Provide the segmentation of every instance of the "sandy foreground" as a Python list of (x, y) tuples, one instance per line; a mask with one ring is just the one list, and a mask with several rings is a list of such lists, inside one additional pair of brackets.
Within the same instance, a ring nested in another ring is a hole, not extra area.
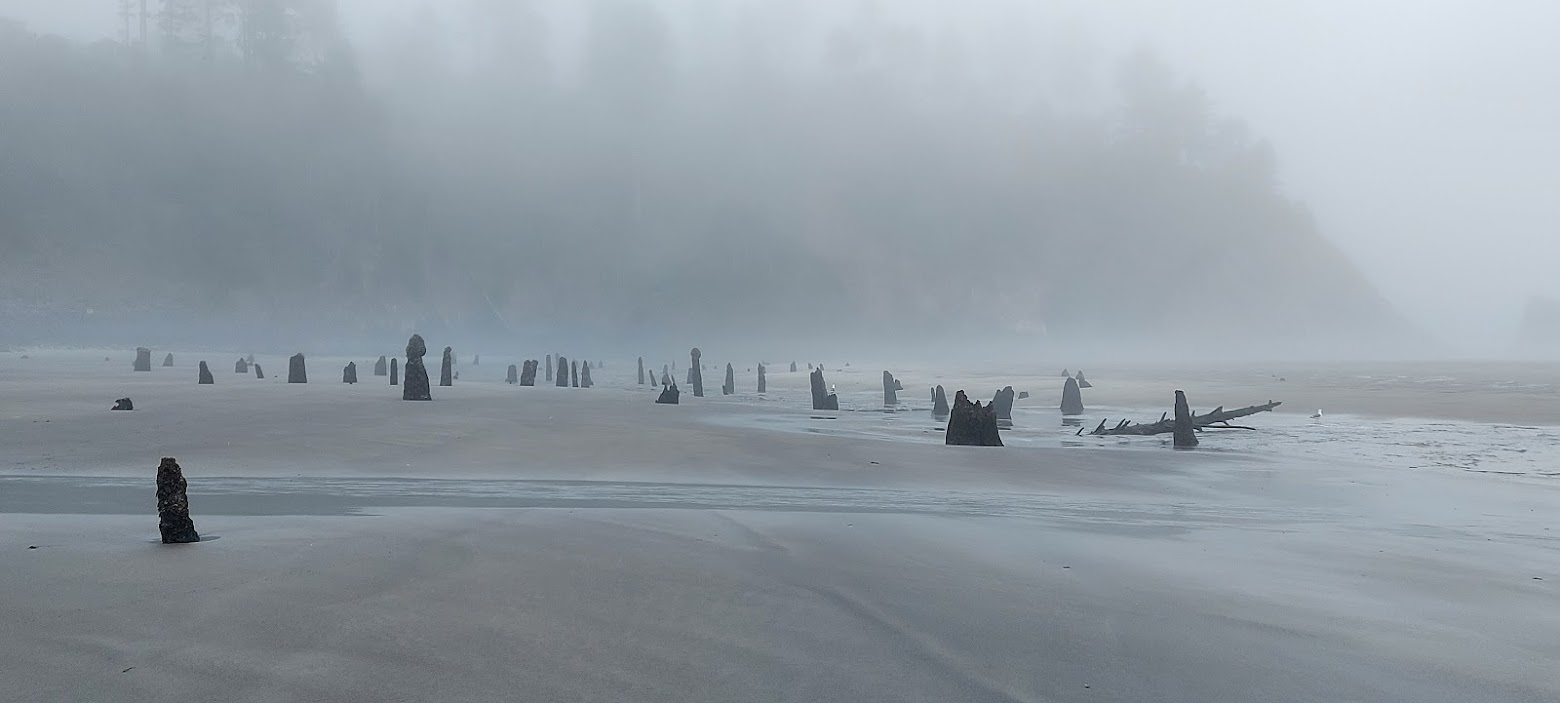
[[(1549, 482), (1317, 463), (1253, 452), (1173, 452), (1155, 447), (960, 449), (833, 434), (767, 431), (717, 423), (722, 413), (807, 414), (805, 408), (714, 398), (661, 408), (610, 368), (592, 391), (504, 387), (497, 363), (425, 403), (404, 403), (364, 367), (357, 387), (339, 384), (339, 363), (312, 360), (308, 386), (233, 378), (230, 360), (212, 362), (218, 386), (194, 386), (192, 357), (173, 373), (135, 374), (74, 358), (0, 359), (0, 677), (0, 700), (468, 701), (1560, 701), (1560, 540), (1552, 529), (1560, 494)], [(152, 476), (161, 455), (184, 464), (201, 545), (157, 545)], [(803, 374), (770, 378), (780, 397), (806, 386)], [(135, 413), (106, 411), (120, 394), (136, 399)], [(268, 374), (285, 375), (285, 359), (261, 360)]]

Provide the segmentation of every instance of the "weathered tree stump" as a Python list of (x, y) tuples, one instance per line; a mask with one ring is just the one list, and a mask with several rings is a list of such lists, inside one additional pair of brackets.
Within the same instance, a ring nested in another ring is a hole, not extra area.
[(134, 411), (133, 403), (130, 398), (119, 398), (111, 409), (113, 411)]
[(148, 348), (142, 347), (136, 348), (136, 356), (133, 365), (133, 371), (138, 372), (150, 372), (151, 368), (151, 352)]
[(394, 386), (399, 384), (399, 368), (398, 359), (391, 357), (389, 365), (389, 384)]
[(381, 377), (388, 375), (387, 357), (382, 355), (376, 360), (373, 371), (373, 375)]
[(251, 364), (257, 379), (264, 379), (265, 377), (263, 370), (258, 363)]
[(1173, 444), (1176, 448), (1193, 448), (1199, 445), (1193, 418), (1184, 391), (1177, 390), (1175, 394), (1174, 415)]
[(670, 404), (675, 405), (679, 404), (680, 390), (673, 384), (666, 384), (655, 402), (658, 404)]
[(732, 395), (735, 391), (735, 386), (734, 369), (731, 363), (726, 364), (726, 371), (725, 380), (722, 387), (723, 395)]
[(566, 357), (559, 355), (556, 359), (557, 368), (556, 375), (556, 387), (560, 387), (565, 388), (569, 387), (569, 362)]
[(448, 346), (444, 348), (442, 358), (439, 385), (442, 387), (449, 387), (453, 385), (453, 379), (452, 374), (453, 368), (453, 359), (452, 348)]
[(198, 371), (198, 385), (210, 385), (214, 384), (214, 378), (209, 369), (206, 361), (200, 361)]
[(288, 383), (297, 383), (302, 384), (307, 383), (307, 377), (305, 356), (301, 353), (293, 355), (289, 360), (289, 366)]
[(1092, 384), (1087, 381), (1083, 372), (1081, 370), (1075, 375), (1075, 379), (1079, 387), (1083, 389), (1092, 388)]
[(249, 371), (249, 364), (244, 358), (240, 357), (235, 363), (234, 368), (234, 374), (247, 374)]
[(902, 388), (891, 373), (885, 369), (882, 375), (884, 403), (885, 407), (893, 407), (898, 405), (897, 394), (897, 390)]
[(545, 380), (549, 382), (554, 381), (553, 358), (551, 354), (546, 356), (546, 365)]
[(1085, 414), (1085, 409), (1078, 383), (1074, 378), (1070, 377), (1065, 381), (1060, 409), (1064, 416), (1073, 416)]
[[(423, 360), (427, 352), (424, 340), (415, 333), (409, 340), (405, 350), (406, 358), (404, 369), (403, 401), (431, 401), (431, 390), (428, 376)], [(392, 380), (394, 376), (394, 367), (392, 367)]]
[(508, 366), (506, 374), (506, 384), (513, 385), (517, 385), (519, 382), (519, 368), (515, 365), (512, 364)]
[(823, 370), (820, 368), (813, 371), (810, 378), (813, 406), (813, 410), (839, 410), (837, 395), (829, 392), (823, 374)]
[(962, 389), (956, 393), (945, 435), (945, 444), (959, 446), (1003, 446), (1000, 436), (996, 412), (991, 406), (982, 407), (979, 402), (971, 403)]
[(571, 360), (569, 364), (569, 374), (570, 386), (574, 388), (579, 388), (579, 377), (578, 368), (579, 364), (578, 360)]
[(766, 380), (766, 372), (767, 368), (764, 364), (760, 363), (757, 367), (758, 380), (757, 387), (757, 392), (761, 394), (766, 393), (766, 389), (767, 385)]
[(932, 391), (933, 410), (934, 418), (947, 418), (950, 414), (950, 409), (943, 385), (937, 385)]
[(688, 384), (691, 386), (693, 395), (701, 398), (704, 396), (702, 380), (702, 366), (701, 362), (702, 352), (696, 347), (690, 351), (691, 361)]
[(790, 364), (789, 369), (790, 373), (796, 373), (798, 369), (797, 368), (797, 364), (793, 360)]
[(200, 539), (190, 516), (187, 492), (187, 483), (178, 464), (173, 457), (165, 457), (161, 461), (156, 478), (156, 493), (161, 539), (164, 544), (198, 543)]
[(1014, 389), (1010, 386), (1007, 386), (997, 392), (993, 400), (990, 405), (994, 410), (998, 419), (1011, 422), (1012, 418), (1012, 408), (1015, 397)]
[(472, 363), (473, 366), (480, 365), (480, 355), (474, 355)]
[(590, 375), (591, 367), (591, 363), (587, 361), (582, 363), (581, 368), (581, 374), (580, 383), (582, 388), (588, 389), (593, 387), (593, 382)]
[(173, 355), (171, 353), (167, 353), (162, 363), (162, 367), (173, 367), (174, 365)]
[(344, 367), (343, 374), (343, 384), (355, 384), (358, 382), (357, 369), (355, 362), (350, 362)]
[(536, 377), (541, 363), (537, 360), (528, 360), (524, 365), (522, 371), (521, 382), (521, 386), (532, 387), (536, 386)]
[(672, 379), (668, 370), (663, 364), (663, 370), (661, 376), (660, 383), (663, 387), (668, 386), (673, 384)]
[(645, 385), (646, 381), (643, 358), (639, 356), (637, 361), (638, 365), (638, 385)]

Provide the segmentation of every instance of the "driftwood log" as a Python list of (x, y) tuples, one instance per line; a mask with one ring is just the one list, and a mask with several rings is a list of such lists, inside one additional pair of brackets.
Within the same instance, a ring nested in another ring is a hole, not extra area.
[[(1191, 419), (1194, 429), (1200, 431), (1204, 429), (1250, 429), (1237, 427), (1229, 424), (1231, 420), (1271, 411), (1283, 403), (1270, 400), (1265, 404), (1230, 410), (1226, 410), (1221, 406), (1210, 412), (1202, 415), (1193, 414)], [(1167, 413), (1158, 422), (1142, 424), (1134, 424), (1127, 420), (1123, 420), (1113, 427), (1107, 427), (1107, 420), (1102, 420), (1099, 426), (1089, 433), (1090, 436), (1149, 436), (1172, 433), (1175, 429), (1175, 422)], [(1082, 435), (1084, 430), (1080, 429), (1078, 434)]]

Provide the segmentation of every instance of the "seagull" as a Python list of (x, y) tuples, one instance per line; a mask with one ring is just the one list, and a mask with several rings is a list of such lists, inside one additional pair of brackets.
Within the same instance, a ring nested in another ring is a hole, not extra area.
[(1312, 419), (1318, 419), (1322, 418), (1323, 414), (1321, 409), (1318, 409), (1314, 414), (1309, 417)]

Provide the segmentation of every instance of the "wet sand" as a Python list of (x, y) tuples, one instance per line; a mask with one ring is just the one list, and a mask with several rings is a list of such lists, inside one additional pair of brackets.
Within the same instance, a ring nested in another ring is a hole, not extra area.
[[(1549, 701), (1560, 699), (1560, 566), (1554, 482), (1448, 471), (1411, 472), (1254, 450), (1175, 453), (1153, 444), (962, 449), (861, 436), (721, 424), (722, 416), (787, 417), (808, 412), (785, 399), (806, 387), (806, 374), (771, 374), (774, 400), (712, 398), (659, 408), (649, 391), (627, 390), (622, 367), (595, 373), (601, 389), (508, 388), (496, 357), (429, 403), (405, 403), (377, 377), (351, 388), (335, 382), (344, 360), (312, 362), (307, 387), (218, 373), (216, 386), (195, 386), (192, 355), (171, 373), (129, 374), (128, 366), (36, 355), (26, 363), (0, 356), (0, 615), (7, 700), (137, 700), (1040, 701)], [(162, 455), (178, 456), (187, 473), (196, 526), (213, 541), (173, 548), (157, 544), (151, 477)], [(132, 414), (106, 410), (122, 394), (137, 400)]]

